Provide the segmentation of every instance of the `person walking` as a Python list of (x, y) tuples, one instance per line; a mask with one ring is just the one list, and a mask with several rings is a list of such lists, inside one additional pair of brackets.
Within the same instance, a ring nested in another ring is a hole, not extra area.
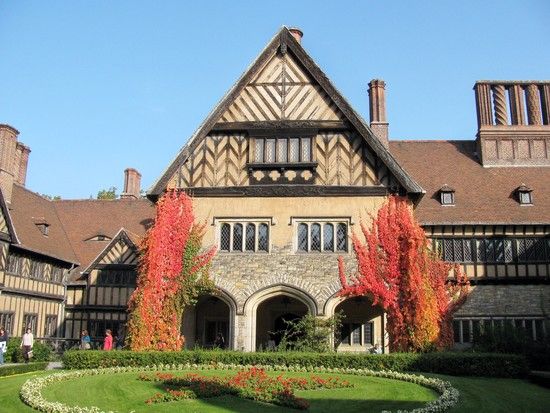
[(22, 336), (21, 346), (23, 357), (26, 363), (30, 362), (29, 361), (31, 357), (32, 359), (32, 350), (34, 343), (34, 336), (33, 336), (31, 328), (27, 328), (26, 333)]
[(3, 327), (0, 327), (0, 365), (4, 364), (4, 357), (7, 352), (8, 337), (7, 333)]
[(103, 350), (108, 351), (112, 350), (113, 346), (113, 340), (112, 333), (110, 329), (107, 329), (105, 333), (104, 343), (103, 348)]
[(82, 330), (81, 334), (81, 338), (80, 349), (84, 350), (88, 350), (91, 349), (91, 339), (87, 331), (88, 330)]

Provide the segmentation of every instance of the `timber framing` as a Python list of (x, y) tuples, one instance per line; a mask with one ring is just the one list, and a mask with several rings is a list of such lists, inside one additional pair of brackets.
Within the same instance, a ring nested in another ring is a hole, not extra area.
[(328, 197), (371, 196), (386, 196), (390, 193), (387, 187), (367, 187), (345, 186), (325, 186), (303, 185), (250, 185), (252, 186), (229, 187), (207, 187), (185, 188), (186, 192), (195, 197), (277, 197), (281, 196), (290, 197), (317, 197), (321, 196)]
[(131, 249), (137, 254), (138, 249), (134, 242), (132, 241), (127, 232), (124, 228), (121, 228), (115, 236), (111, 240), (108, 244), (100, 253), (90, 264), (87, 268), (82, 271), (83, 275), (87, 274), (93, 269), (97, 267), (98, 265), (114, 246), (121, 241), (123, 242)]
[(319, 67), (294, 38), (285, 26), (279, 31), (248, 69), (227, 93), (199, 127), (161, 176), (153, 185), (147, 194), (151, 199), (155, 199), (166, 190), (170, 178), (176, 173), (178, 168), (186, 161), (197, 146), (217, 124), (222, 115), (250, 81), (274, 54), (279, 50), (283, 54), (291, 52), (327, 94), (353, 127), (388, 168), (403, 187), (407, 193), (416, 194), (415, 198), (419, 199), (424, 193), (423, 189), (397, 162), (386, 147), (378, 140), (368, 125), (353, 109)]

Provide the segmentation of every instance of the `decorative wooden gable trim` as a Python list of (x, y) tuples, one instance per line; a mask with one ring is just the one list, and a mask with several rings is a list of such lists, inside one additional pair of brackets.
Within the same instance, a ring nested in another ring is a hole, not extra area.
[[(339, 130), (343, 124), (348, 122), (358, 134), (404, 190), (418, 198), (424, 193), (423, 189), (410, 177), (396, 161), (386, 147), (378, 140), (365, 122), (351, 107), (302, 47), (292, 36), (286, 27), (283, 27), (244, 74), (222, 99), (182, 149), (174, 160), (148, 192), (148, 196), (155, 198), (168, 188), (190, 179), (181, 176), (186, 174), (178, 170), (214, 128), (221, 130), (232, 123), (249, 123), (257, 125), (264, 123), (285, 124), (289, 122), (329, 122), (336, 123)], [(298, 120), (298, 115), (305, 116), (307, 120)]]
[(9, 212), (9, 209), (6, 204), (2, 193), (0, 189), (0, 239), (18, 244), (19, 241), (15, 232)]
[(289, 53), (283, 54), (279, 51), (254, 78), (241, 92), (222, 115), (219, 122), (247, 122), (291, 120), (343, 121), (344, 117), (325, 91), (304, 71), (299, 62)]
[(102, 265), (107, 265), (111, 264), (118, 265), (138, 265), (138, 249), (135, 243), (131, 239), (129, 235), (124, 228), (121, 228), (115, 236), (103, 250), (81, 274), (87, 274), (97, 266)]

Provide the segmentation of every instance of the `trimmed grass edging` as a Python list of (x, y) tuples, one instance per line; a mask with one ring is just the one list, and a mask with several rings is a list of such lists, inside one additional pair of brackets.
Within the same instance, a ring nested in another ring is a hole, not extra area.
[(0, 377), (4, 377), (31, 372), (45, 370), (49, 362), (36, 362), (34, 363), (3, 366), (0, 367)]
[[(376, 371), (365, 369), (292, 366), (250, 365), (216, 363), (207, 365), (187, 364), (163, 364), (150, 366), (128, 367), (117, 367), (83, 370), (55, 373), (47, 376), (30, 379), (25, 382), (21, 388), (20, 393), (21, 401), (38, 411), (50, 413), (113, 413), (104, 411), (97, 407), (89, 407), (69, 406), (59, 402), (52, 402), (45, 399), (42, 395), (42, 390), (50, 384), (87, 376), (134, 372), (157, 371), (208, 370), (235, 370), (256, 367), (271, 371), (306, 372), (348, 374), (384, 378), (405, 381), (429, 388), (437, 392), (440, 396), (435, 400), (427, 403), (424, 407), (415, 409), (409, 412), (418, 413), (434, 413), (445, 412), (457, 404), (459, 399), (459, 391), (448, 382), (437, 378), (430, 378), (420, 375), (390, 371)], [(407, 413), (408, 411), (400, 410), (399, 413)], [(385, 411), (381, 413), (391, 413)]]

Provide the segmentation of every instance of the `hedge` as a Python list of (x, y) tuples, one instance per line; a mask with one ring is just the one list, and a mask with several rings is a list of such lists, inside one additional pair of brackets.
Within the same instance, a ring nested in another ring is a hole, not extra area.
[(0, 367), (0, 377), (31, 372), (36, 371), (41, 371), (46, 369), (48, 362), (33, 362), (35, 363), (13, 365), (3, 366)]
[(396, 353), (380, 355), (366, 354), (275, 352), (259, 352), (249, 353), (232, 351), (200, 350), (173, 352), (92, 351), (72, 350), (65, 352), (63, 358), (64, 367), (70, 369), (100, 368), (121, 366), (142, 366), (164, 364), (207, 364), (216, 363), (250, 365), (274, 365), (335, 368), (347, 368), (368, 369), (377, 371), (388, 370), (403, 372), (421, 372), (468, 376), (501, 377), (526, 377), (529, 371), (525, 357), (515, 355), (484, 353), (446, 352), (436, 353)]
[[(9, 338), (7, 351), (4, 355), (4, 361), (7, 363), (13, 362), (14, 363), (19, 363), (24, 362), (22, 351), (20, 346), (21, 342), (21, 338), (15, 337)], [(35, 340), (33, 347), (33, 356), (32, 361), (35, 362), (49, 361), (52, 353), (52, 349), (47, 345), (39, 342)]]

